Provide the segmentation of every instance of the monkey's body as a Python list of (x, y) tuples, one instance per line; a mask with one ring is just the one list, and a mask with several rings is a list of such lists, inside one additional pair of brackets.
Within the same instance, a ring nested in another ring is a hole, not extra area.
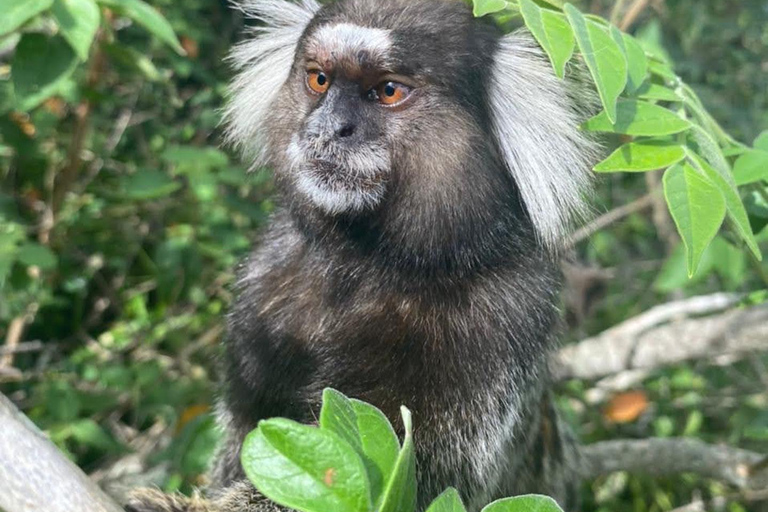
[[(551, 494), (565, 506), (572, 506), (575, 456), (572, 444), (560, 428), (548, 397), (548, 361), (557, 325), (557, 238), (565, 232), (571, 215), (581, 209), (593, 147), (576, 129), (579, 111), (565, 82), (559, 81), (528, 35), (501, 36), (490, 24), (475, 20), (462, 2), (447, 0), (342, 0), (322, 8), (306, 0), (303, 8), (277, 0), (254, 0), (256, 13), (272, 27), (234, 53), (243, 72), (236, 82), (229, 117), (232, 139), (260, 162), (271, 163), (284, 202), (255, 252), (241, 269), (236, 302), (229, 318), (222, 420), (228, 435), (213, 471), (212, 502), (180, 501), (154, 493), (136, 497), (131, 510), (245, 512), (274, 510), (244, 482), (238, 454), (244, 437), (261, 419), (278, 416), (311, 423), (318, 417), (322, 388), (331, 387), (380, 407), (395, 425), (400, 404), (413, 410), (421, 509), (448, 485), (458, 488), (472, 511), (496, 498), (530, 492)], [(267, 84), (260, 80), (268, 72), (278, 75)]]

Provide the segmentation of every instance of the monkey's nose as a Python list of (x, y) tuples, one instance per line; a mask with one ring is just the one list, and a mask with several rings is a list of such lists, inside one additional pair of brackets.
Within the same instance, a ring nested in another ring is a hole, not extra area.
[(346, 123), (337, 128), (336, 134), (338, 138), (346, 138), (350, 137), (354, 134), (356, 130), (356, 126), (352, 123)]

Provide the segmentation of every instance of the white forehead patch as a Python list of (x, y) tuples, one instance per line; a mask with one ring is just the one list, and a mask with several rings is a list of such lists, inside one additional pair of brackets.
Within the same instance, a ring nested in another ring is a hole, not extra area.
[(390, 31), (385, 29), (365, 27), (347, 23), (321, 26), (312, 37), (312, 41), (319, 50), (331, 50), (342, 55), (354, 55), (361, 51), (368, 51), (380, 58), (386, 58), (393, 45)]

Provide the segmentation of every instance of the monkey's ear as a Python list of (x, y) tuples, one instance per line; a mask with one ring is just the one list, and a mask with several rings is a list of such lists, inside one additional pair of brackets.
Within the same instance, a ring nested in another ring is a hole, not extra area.
[(303, 32), (320, 6), (316, 0), (303, 0), (299, 3), (283, 0), (246, 0), (235, 4), (247, 16), (259, 21), (261, 25), (250, 30), (253, 37), (235, 47), (229, 58), (237, 72), (236, 76), (230, 88), (230, 99), (223, 115), (227, 123), (227, 141), (240, 149), (257, 166), (263, 164), (264, 152), (264, 121), (282, 86), (288, 78), (294, 59), (297, 45)]
[(528, 212), (542, 243), (556, 250), (570, 233), (574, 220), (583, 218), (588, 211), (588, 198), (591, 188), (591, 167), (597, 155), (597, 145), (585, 134), (578, 129), (592, 103), (593, 93), (588, 89), (577, 89), (573, 81), (558, 79), (544, 54), (528, 32), (518, 31), (502, 38), (495, 56), (489, 86), (489, 102), (493, 130), (500, 153), (517, 184)]

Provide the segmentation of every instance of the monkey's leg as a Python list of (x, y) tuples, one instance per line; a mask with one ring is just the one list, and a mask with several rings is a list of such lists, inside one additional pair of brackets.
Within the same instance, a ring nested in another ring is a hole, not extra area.
[(126, 512), (284, 512), (288, 510), (278, 506), (264, 497), (247, 481), (241, 481), (219, 491), (207, 500), (196, 494), (192, 498), (177, 494), (169, 495), (153, 489), (142, 489), (134, 492), (125, 508)]

